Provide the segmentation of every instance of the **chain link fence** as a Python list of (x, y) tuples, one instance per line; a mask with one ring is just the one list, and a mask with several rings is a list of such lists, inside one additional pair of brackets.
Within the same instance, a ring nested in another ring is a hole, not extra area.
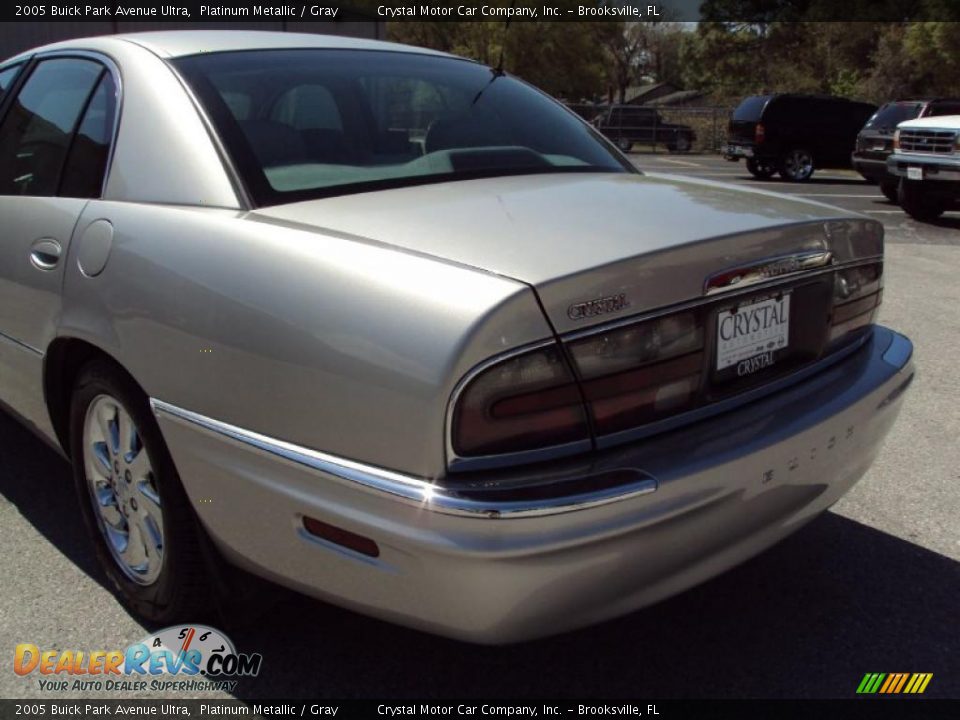
[(728, 107), (709, 106), (701, 107), (682, 107), (665, 106), (657, 108), (664, 122), (690, 126), (697, 135), (691, 151), (705, 153), (720, 153), (727, 140), (728, 122), (734, 108)]

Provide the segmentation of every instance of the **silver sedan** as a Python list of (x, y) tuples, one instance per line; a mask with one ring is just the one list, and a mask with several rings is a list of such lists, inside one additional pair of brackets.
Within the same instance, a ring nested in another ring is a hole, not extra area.
[(204, 607), (216, 563), (229, 563), (334, 603), (428, 631), (487, 644), (521, 640), (603, 621), (675, 594), (760, 552), (827, 509), (866, 472), (893, 422), (914, 373), (909, 340), (874, 323), (883, 286), (883, 231), (878, 222), (828, 206), (704, 181), (641, 173), (591, 127), (544, 94), (496, 68), (417, 48), (332, 37), (207, 31), (87, 38), (40, 48), (0, 64), (0, 401), (72, 460), (82, 513), (109, 578), (134, 611), (155, 622), (189, 621)]

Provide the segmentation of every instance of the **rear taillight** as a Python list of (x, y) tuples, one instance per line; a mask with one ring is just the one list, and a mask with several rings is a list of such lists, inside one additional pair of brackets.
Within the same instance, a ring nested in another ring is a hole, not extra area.
[(601, 435), (641, 425), (688, 408), (695, 402), (703, 369), (704, 335), (701, 313), (689, 311), (654, 319), (569, 342), (569, 349), (582, 383), (584, 395), (591, 414), (596, 432)]
[(894, 133), (892, 143), (893, 150), (896, 151), (900, 149), (900, 131), (898, 128)]
[[(790, 347), (775, 358), (769, 373), (719, 371), (711, 337), (721, 312), (731, 309), (731, 300), (722, 298), (712, 303), (564, 340), (564, 349), (552, 344), (496, 362), (474, 376), (460, 393), (453, 414), (452, 435), (453, 449), (462, 458), (535, 450), (598, 438), (641, 427), (722, 399), (811, 362), (849, 342), (875, 321), (882, 297), (882, 262), (836, 270), (832, 280), (827, 274), (791, 286)], [(772, 290), (759, 290), (747, 303), (771, 296)], [(824, 347), (824, 332), (829, 343)]]
[(764, 142), (765, 136), (765, 126), (761, 123), (757, 123), (755, 130), (755, 144), (760, 144)]
[(518, 355), (495, 364), (476, 375), (464, 388), (455, 407), (452, 429), (453, 448), (458, 455), (465, 457), (517, 452), (590, 439), (590, 434), (580, 392), (559, 347), (552, 345)]
[(834, 302), (829, 337), (831, 342), (839, 339), (874, 322), (882, 299), (882, 263), (877, 263), (838, 271), (835, 276)]

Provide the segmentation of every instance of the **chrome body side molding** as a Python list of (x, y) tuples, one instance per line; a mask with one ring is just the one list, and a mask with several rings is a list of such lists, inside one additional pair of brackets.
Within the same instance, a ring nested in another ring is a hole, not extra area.
[[(634, 480), (612, 487), (562, 496), (527, 497), (521, 500), (469, 497), (441, 487), (427, 479), (414, 477), (302, 447), (213, 419), (156, 399), (150, 399), (151, 406), (156, 416), (164, 415), (233, 440), (241, 444), (284, 460), (302, 465), (371, 491), (388, 494), (401, 501), (418, 504), (426, 509), (442, 513), (480, 518), (518, 518), (560, 514), (620, 501), (655, 492), (658, 485), (655, 478), (638, 470), (621, 469), (599, 473), (598, 478), (612, 472), (631, 475)], [(592, 477), (587, 472), (579, 481)]]

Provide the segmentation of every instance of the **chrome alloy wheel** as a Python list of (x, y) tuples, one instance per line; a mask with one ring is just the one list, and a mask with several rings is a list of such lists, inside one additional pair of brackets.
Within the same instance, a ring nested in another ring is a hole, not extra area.
[(784, 168), (791, 179), (796, 180), (805, 180), (811, 176), (814, 170), (813, 163), (813, 159), (810, 153), (804, 150), (797, 149), (789, 152), (784, 159)]
[(89, 405), (84, 419), (83, 440), (84, 469), (96, 519), (113, 559), (128, 578), (141, 585), (149, 585), (156, 581), (162, 571), (164, 554), (163, 519), (160, 497), (156, 487), (154, 472), (138, 431), (130, 415), (120, 402), (108, 395), (99, 395)]

